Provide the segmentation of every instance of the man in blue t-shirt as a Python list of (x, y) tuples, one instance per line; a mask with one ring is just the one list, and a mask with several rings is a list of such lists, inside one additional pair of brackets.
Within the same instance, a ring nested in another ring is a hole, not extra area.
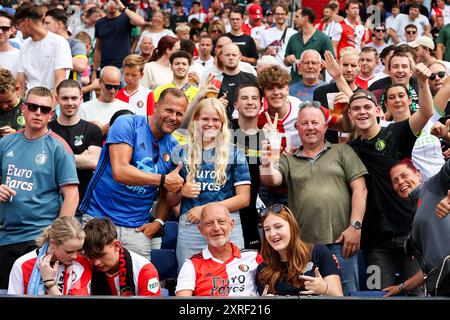
[[(110, 128), (106, 142), (102, 149), (97, 169), (89, 185), (79, 210), (84, 216), (85, 221), (93, 217), (109, 217), (119, 229), (119, 238), (124, 246), (128, 249), (149, 258), (152, 243), (150, 239), (162, 227), (171, 207), (177, 205), (180, 199), (176, 194), (182, 187), (184, 180), (179, 174), (181, 165), (175, 168), (171, 160), (171, 153), (178, 143), (170, 134), (180, 126), (188, 103), (185, 94), (178, 88), (168, 88), (162, 92), (153, 115), (149, 117), (128, 115), (119, 117)], [(149, 223), (149, 213), (159, 193), (164, 201), (158, 201), (156, 221)]]
[(0, 290), (7, 289), (10, 271), (15, 260), (35, 248), (35, 240), (41, 233), (43, 229), (51, 224), (57, 217), (66, 215), (74, 215), (78, 204), (78, 182), (74, 157), (72, 152), (66, 142), (59, 136), (47, 129), (47, 124), (54, 114), (52, 94), (46, 87), (33, 87), (28, 93), (24, 104), (21, 108), (25, 121), (25, 127), (23, 131), (4, 136), (0, 141), (0, 161), (1, 175), (0, 196)]

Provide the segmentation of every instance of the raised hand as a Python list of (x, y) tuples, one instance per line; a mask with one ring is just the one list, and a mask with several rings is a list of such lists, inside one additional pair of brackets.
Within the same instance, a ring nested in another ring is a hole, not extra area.
[(442, 199), (437, 206), (435, 210), (435, 215), (440, 218), (444, 218), (449, 214), (450, 210), (450, 190), (448, 190), (447, 196)]
[(166, 175), (165, 179), (164, 186), (168, 191), (172, 192), (176, 192), (182, 188), (184, 181), (184, 180), (180, 175), (179, 173), (182, 167), (181, 161), (173, 171)]
[(335, 79), (342, 75), (342, 68), (333, 56), (330, 51), (326, 51), (324, 55), (324, 64), (327, 71), (333, 79)]
[(301, 291), (300, 293), (304, 295), (324, 295), (327, 293), (328, 289), (328, 283), (324, 280), (319, 271), (318, 267), (316, 267), (314, 271), (315, 273), (315, 277), (313, 277), (302, 275), (299, 276), (300, 279), (305, 280), (304, 286), (306, 290), (307, 291)]
[[(422, 63), (419, 63), (412, 68), (413, 72), (413, 74), (417, 79), (418, 81), (423, 83), (426, 82), (431, 75), (431, 70)], [(410, 59), (410, 63), (412, 60), (413, 59)]]
[(193, 178), (189, 178), (187, 182), (185, 183), (181, 189), (182, 196), (186, 198), (197, 198), (201, 191), (201, 186), (200, 182), (196, 183)]

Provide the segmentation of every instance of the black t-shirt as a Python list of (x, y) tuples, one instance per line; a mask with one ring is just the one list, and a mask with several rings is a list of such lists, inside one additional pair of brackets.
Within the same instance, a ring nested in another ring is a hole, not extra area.
[(115, 66), (119, 68), (122, 68), (123, 59), (130, 54), (131, 48), (131, 33), (133, 26), (125, 13), (121, 13), (118, 17), (112, 19), (105, 17), (98, 20), (95, 26), (95, 37), (100, 39), (101, 58), (100, 65), (101, 69), (105, 66)]
[[(75, 155), (81, 154), (91, 146), (95, 146), (102, 147), (102, 135), (99, 127), (84, 120), (80, 120), (76, 125), (70, 126), (64, 126), (60, 124), (55, 120), (54, 120), (49, 123), (48, 127), (64, 139), (70, 147)], [(82, 170), (77, 168), (77, 173), (80, 184), (79, 185), (79, 189), (80, 203), (83, 198), (87, 187), (93, 175), (93, 172), (89, 170)]]
[(239, 128), (238, 120), (234, 119), (232, 122), (234, 131), (234, 143), (243, 150), (244, 150), (249, 167), (251, 182), (251, 189), (250, 202), (249, 206), (240, 210), (240, 214), (245, 246), (246, 249), (251, 249), (260, 250), (261, 242), (258, 227), (259, 219), (256, 204), (256, 200), (258, 195), (260, 184), (259, 166), (260, 162), (261, 142), (265, 139), (262, 129), (252, 135), (248, 135)]
[(9, 126), (14, 129), (16, 130), (20, 130), (24, 128), (25, 124), (25, 119), (22, 113), (22, 112), (21, 108), (23, 104), (23, 100), (19, 100), (19, 102), (12, 109), (8, 111), (4, 111), (0, 108), (0, 127)]
[[(335, 82), (328, 84), (319, 87), (314, 90), (313, 99), (313, 101), (319, 101), (324, 108), (330, 109), (328, 103), (327, 94), (330, 93), (336, 93), (340, 92)], [(331, 143), (339, 143), (338, 132), (334, 130), (330, 129), (328, 129), (325, 136), (325, 140), (329, 141)], [(358, 87), (357, 88), (354, 92), (361, 89), (362, 88)]]
[(175, 14), (176, 15), (172, 15), (170, 19), (170, 25), (171, 29), (175, 32), (175, 30), (177, 26), (178, 23), (187, 23), (188, 21), (188, 17), (185, 15), (184, 14), (180, 16)]
[[(339, 275), (339, 271), (330, 251), (324, 244), (314, 244), (311, 255), (311, 261), (307, 265), (305, 276), (315, 277), (315, 268), (318, 267), (321, 275), (324, 278), (330, 275)], [(275, 284), (275, 288), (277, 291), (276, 295), (286, 296), (288, 295), (299, 296), (301, 291), (305, 291), (305, 287), (296, 287), (291, 284), (284, 281), (284, 274), (286, 274), (287, 268), (287, 263), (283, 266), (284, 271), (281, 277)], [(258, 292), (261, 296), (266, 284), (259, 281), (259, 274), (266, 266), (265, 262), (258, 266), (256, 276), (256, 283)]]
[(409, 120), (405, 120), (399, 122), (393, 123), (386, 127), (382, 127), (377, 135), (369, 140), (358, 138), (348, 143), (358, 155), (366, 167), (369, 174), (365, 176), (366, 185), (368, 190), (367, 206), (362, 229), (362, 245), (365, 249), (370, 248), (374, 245), (386, 234), (400, 234), (407, 233), (410, 229), (413, 216), (413, 209), (410, 202), (403, 200), (394, 192), (390, 178), (389, 171), (393, 164), (407, 157), (411, 157), (413, 147), (417, 138), (412, 131), (409, 124)]
[(241, 71), (236, 75), (231, 76), (223, 73), (223, 78), (221, 86), (218, 97), (221, 97), (226, 91), (227, 95), (228, 104), (227, 109), (227, 115), (231, 122), (232, 119), (232, 114), (234, 110), (234, 93), (236, 88), (240, 85), (246, 83), (252, 83), (256, 84), (256, 78), (254, 75), (247, 73)]
[(245, 34), (239, 35), (241, 36), (236, 36), (230, 33), (224, 34), (231, 39), (239, 48), (241, 53), (244, 57), (250, 58), (254, 58), (258, 59), (258, 54), (256, 46), (254, 39), (250, 36)]

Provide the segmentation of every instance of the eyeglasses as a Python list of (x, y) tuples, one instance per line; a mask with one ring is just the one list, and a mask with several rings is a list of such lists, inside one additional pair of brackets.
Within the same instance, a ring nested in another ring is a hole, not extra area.
[(406, 33), (412, 35), (417, 33), (417, 31), (415, 30), (407, 30)]
[(118, 91), (121, 87), (121, 85), (116, 85), (108, 84), (104, 83), (104, 85), (106, 89), (107, 90), (109, 91), (113, 89), (116, 91)]
[(25, 103), (29, 111), (34, 112), (36, 112), (39, 108), (40, 110), (40, 112), (44, 114), (48, 114), (52, 111), (52, 107), (46, 106), (42, 106), (37, 104), (31, 103)]
[(278, 214), (284, 209), (290, 214), (292, 215), (292, 213), (290, 209), (284, 205), (279, 203), (277, 203), (265, 208), (264, 208), (259, 211), (259, 215), (261, 219), (262, 218), (266, 217), (269, 213), (273, 213)]
[(7, 32), (12, 28), (9, 26), (0, 26), (0, 30), (2, 30), (2, 32)]
[(434, 81), (435, 80), (437, 76), (442, 79), (446, 76), (446, 72), (444, 71), (440, 71), (436, 73), (432, 73), (429, 77), (429, 81), (430, 80)]

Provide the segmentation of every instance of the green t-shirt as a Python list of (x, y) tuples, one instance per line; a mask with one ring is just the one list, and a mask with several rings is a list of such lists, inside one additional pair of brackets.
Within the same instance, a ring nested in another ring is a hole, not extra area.
[(288, 205), (296, 217), (300, 227), (303, 240), (310, 243), (330, 244), (337, 240), (340, 234), (349, 226), (351, 213), (351, 199), (352, 195), (350, 184), (355, 179), (367, 174), (365, 166), (351, 147), (345, 144), (327, 144), (327, 149), (323, 151), (319, 157), (314, 159), (297, 156), (283, 155), (280, 160), (279, 169), (282, 174), (284, 182), (288, 190)]
[(447, 24), (441, 29), (437, 38), (436, 41), (437, 44), (443, 44), (445, 47), (444, 54), (443, 52), (443, 57), (445, 61), (450, 61), (450, 24)]
[[(323, 60), (325, 51), (330, 51), (335, 56), (333, 45), (329, 37), (322, 32), (318, 30), (316, 30), (309, 40), (304, 44), (302, 34), (299, 32), (292, 36), (289, 40), (286, 48), (285, 55), (286, 56), (293, 54), (295, 55), (296, 59), (300, 59), (302, 52), (308, 49), (313, 49), (319, 52)], [(297, 68), (295, 65), (291, 70), (291, 84), (295, 83), (301, 80), (301, 77), (298, 73)]]

